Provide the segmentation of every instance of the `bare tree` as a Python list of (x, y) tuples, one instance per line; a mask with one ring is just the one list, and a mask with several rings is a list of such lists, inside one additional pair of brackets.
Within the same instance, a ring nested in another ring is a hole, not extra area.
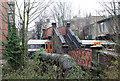
[[(106, 15), (110, 18), (111, 17), (113, 22), (111, 23), (115, 25), (113, 26), (112, 24), (111, 28), (114, 32), (115, 37), (112, 38), (115, 40), (116, 46), (112, 48), (115, 48), (115, 52), (119, 53), (118, 54), (118, 57), (116, 58), (119, 64), (120, 62), (120, 55), (119, 57), (120, 49), (120, 22), (119, 24), (120, 20), (120, 12), (119, 14), (120, 10), (120, 2), (113, 0), (111, 0), (113, 1), (108, 3), (107, 1), (107, 3), (103, 1), (101, 2), (100, 3), (104, 9), (104, 12), (105, 10), (107, 14), (104, 15)], [(118, 70), (118, 79), (120, 76), (120, 69), (119, 65), (117, 66)]]
[(64, 2), (63, 2), (57, 1), (59, 2), (55, 2), (50, 9), (51, 11), (52, 17), (54, 18), (55, 22), (58, 22), (58, 26), (63, 26), (64, 24), (64, 20), (70, 20), (72, 18), (72, 14), (70, 13), (72, 13), (72, 9), (70, 5), (68, 3)]
[[(16, 23), (15, 23), (17, 28), (21, 31), (21, 36), (20, 34), (22, 41), (22, 45), (25, 50), (24, 53), (26, 52), (27, 54), (27, 46), (28, 38), (27, 34), (28, 36), (28, 31), (29, 27), (34, 20), (35, 20), (40, 16), (42, 12), (52, 4), (52, 0), (47, 1), (49, 0), (22, 0), (22, 1), (21, 5), (18, 0), (13, 0), (14, 4), (15, 2), (15, 8), (14, 6), (15, 12)], [(0, 6), (4, 8), (6, 10), (1, 10), (1, 12), (3, 11), (7, 13), (6, 14), (2, 13), (0, 14), (0, 16), (1, 20), (5, 22), (6, 24), (8, 19), (7, 20), (8, 13), (7, 15), (8, 6), (5, 6), (7, 5), (1, 3)]]
[[(37, 19), (42, 12), (48, 7), (52, 4), (52, 1), (42, 0), (35, 0), (33, 1), (29, 0), (24, 0), (23, 3), (24, 4), (19, 5), (17, 0), (16, 2), (16, 4), (17, 10), (18, 11), (17, 18), (18, 18), (20, 22), (18, 22), (21, 26), (22, 35), (20, 36), (22, 36), (22, 40), (23, 46), (26, 52), (27, 52), (27, 48), (28, 36), (27, 37), (28, 32), (28, 28), (30, 23)], [(23, 5), (23, 9), (22, 7)]]
[(120, 34), (120, 29), (119, 18), (120, 20), (119, 15), (120, 15), (119, 12), (120, 10), (119, 7), (120, 9), (119, 5), (120, 7), (119, 2), (115, 2), (115, 0), (113, 0), (113, 1), (108, 3), (102, 2), (101, 4), (107, 13), (108, 14), (110, 15), (108, 16), (113, 18), (114, 25), (116, 26), (112, 27), (111, 27), (114, 32), (115, 36), (116, 40), (115, 38), (116, 41), (115, 41), (117, 45), (116, 51), (119, 52), (120, 52), (119, 50), (120, 46), (119, 47), (120, 43), (120, 39), (119, 32)]

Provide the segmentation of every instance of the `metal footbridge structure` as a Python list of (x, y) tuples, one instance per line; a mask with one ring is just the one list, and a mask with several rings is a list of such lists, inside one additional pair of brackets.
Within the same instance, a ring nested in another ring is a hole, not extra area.
[[(74, 57), (75, 62), (80, 66), (84, 67), (91, 68), (91, 66), (93, 66), (92, 62), (96, 62), (94, 61), (98, 60), (96, 61), (102, 64), (104, 62), (103, 59), (104, 61), (103, 56), (99, 54), (97, 54), (99, 53), (95, 51), (98, 50), (102, 50), (107, 51), (109, 50), (104, 50), (103, 47), (105, 45), (115, 45), (115, 43), (110, 41), (98, 40), (81, 40), (78, 38), (79, 37), (75, 35), (70, 28), (70, 23), (66, 23), (66, 25), (62, 27), (58, 27), (57, 28), (56, 23), (52, 23), (52, 27), (50, 27), (46, 29), (45, 30), (44, 36), (43, 37), (44, 39), (48, 39), (52, 40), (52, 52), (55, 53), (62, 54), (66, 54), (70, 55), (73, 59)], [(108, 54), (107, 52), (106, 54), (110, 55), (110, 53)], [(115, 54), (111, 53), (113, 54), (111, 55), (117, 55)], [(110, 50), (109, 52), (111, 52)], [(102, 58), (103, 60), (101, 60)]]

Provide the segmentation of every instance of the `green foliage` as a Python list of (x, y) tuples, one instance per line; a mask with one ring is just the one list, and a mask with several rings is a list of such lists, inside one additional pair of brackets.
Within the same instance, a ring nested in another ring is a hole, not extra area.
[(5, 35), (5, 37), (7, 41), (6, 43), (2, 42), (2, 46), (4, 47), (5, 51), (2, 52), (3, 56), (5, 56), (5, 58), (10, 66), (14, 69), (18, 69), (21, 65), (21, 55), (22, 53), (21, 48), (19, 42), (20, 44), (20, 41), (17, 34), (17, 30), (15, 26), (15, 22), (12, 26), (11, 24), (8, 20), (8, 33), (6, 37)]
[(32, 54), (32, 57), (34, 57), (34, 59), (38, 60), (36, 59), (40, 58), (40, 54), (43, 53), (48, 53), (43, 49), (45, 48), (39, 48), (41, 49)]
[(81, 77), (81, 72), (80, 74), (81, 70), (81, 66), (80, 68), (75, 62), (73, 58), (71, 62), (72, 64), (72, 68), (68, 70), (64, 73), (65, 77), (65, 79), (80, 79)]
[(23, 67), (23, 69), (14, 70), (10, 68), (9, 67), (8, 65), (4, 66), (3, 69), (3, 79), (56, 79), (60, 78), (58, 79), (62, 78), (62, 71), (61, 67), (59, 67), (53, 64), (50, 64), (53, 62), (50, 60), (48, 60), (52, 62), (50, 63), (49, 61), (49, 63), (46, 61), (38, 59), (39, 58), (41, 57), (39, 56), (41, 53), (45, 53), (44, 49), (42, 47), (41, 49), (33, 54), (34, 56), (34, 58), (32, 59), (26, 59), (26, 63), (27, 61), (26, 67)]
[(3, 79), (80, 79), (81, 75), (80, 76), (81, 70), (81, 68), (77, 66), (77, 65), (73, 59), (72, 62), (70, 63), (72, 63), (74, 67), (72, 69), (68, 69), (68, 70), (64, 72), (62, 69), (63, 68), (59, 65), (54, 64), (54, 63), (51, 59), (47, 59), (47, 60), (42, 58), (42, 60), (41, 60), (37, 58), (41, 58), (40, 54), (43, 53), (45, 53), (44, 49), (42, 47), (41, 49), (33, 54), (31, 54), (35, 57), (32, 59), (26, 59), (27, 65), (26, 63), (26, 67), (23, 67), (23, 69), (14, 70), (7, 65), (3, 67)]
[(119, 68), (118, 64), (119, 66), (118, 60), (114, 60), (116, 61), (111, 61), (109, 66), (108, 64), (107, 67), (104, 71), (105, 77), (103, 78), (108, 79), (118, 79), (118, 74), (119, 70), (118, 66)]
[(67, 72), (65, 73), (67, 74), (66, 79), (80, 79), (81, 78), (81, 74), (79, 68), (81, 67), (75, 67), (77, 66), (74, 67), (70, 70)]
[[(80, 68), (82, 67), (77, 66), (77, 65), (74, 60), (74, 58), (71, 62), (73, 66), (71, 69), (67, 69), (66, 71), (63, 71), (61, 66), (59, 65), (54, 64), (54, 62), (50, 59), (46, 58), (48, 59), (43, 59), (41, 56), (41, 53), (46, 53), (44, 49), (42, 48), (40, 48), (40, 50), (32, 54), (33, 58), (34, 59), (28, 59), (30, 58), (24, 57), (27, 58), (26, 61), (26, 67), (21, 68), (23, 69), (14, 70), (8, 66), (6, 67), (5, 65), (3, 68), (3, 74), (4, 72), (3, 78), (6, 79), (87, 79), (85, 80), (90, 79), (92, 80), (97, 79), (103, 79), (102, 77), (106, 78), (107, 80), (107, 78), (102, 75), (104, 74), (101, 74), (101, 68), (97, 62), (93, 62), (94, 66), (95, 67), (91, 68), (95, 70), (93, 72), (92, 70), (87, 68), (83, 69)], [(118, 61), (112, 61), (113, 65), (112, 64), (110, 68), (109, 66), (109, 70), (114, 68), (116, 68), (112, 66), (117, 65), (118, 65)], [(109, 71), (105, 71), (105, 75), (109, 75), (110, 74)], [(94, 77), (92, 77), (93, 73), (95, 73)], [(116, 76), (114, 72), (113, 74)], [(67, 57), (62, 57), (65, 58)], [(42, 58), (42, 60), (40, 59)]]

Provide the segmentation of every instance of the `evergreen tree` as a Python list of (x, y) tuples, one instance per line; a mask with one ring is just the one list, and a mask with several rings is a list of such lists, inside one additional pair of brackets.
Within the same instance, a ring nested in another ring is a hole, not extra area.
[(20, 44), (20, 40), (18, 36), (17, 31), (15, 24), (15, 16), (12, 17), (14, 17), (13, 20), (13, 24), (9, 22), (9, 17), (7, 17), (8, 19), (8, 23), (7, 21), (8, 27), (8, 32), (7, 36), (4, 35), (7, 41), (6, 43), (2, 42), (2, 45), (5, 50), (1, 53), (5, 56), (5, 58), (10, 66), (14, 69), (18, 69), (21, 65), (22, 63), (22, 59), (21, 61), (22, 55), (21, 57), (22, 53), (22, 50)]

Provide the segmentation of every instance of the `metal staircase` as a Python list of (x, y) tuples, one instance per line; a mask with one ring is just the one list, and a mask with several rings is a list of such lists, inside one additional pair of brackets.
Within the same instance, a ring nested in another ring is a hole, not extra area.
[(54, 49), (54, 52), (59, 53), (67, 53), (68, 50), (79, 49), (80, 49), (81, 46), (79, 45), (81, 45), (80, 40), (72, 31), (70, 28), (70, 23), (67, 23), (66, 26), (66, 34), (65, 35), (61, 35), (56, 27), (56, 24), (54, 23), (52, 24), (53, 30), (53, 38), (52, 36), (53, 43), (54, 48), (53, 46)]
[(69, 50), (76, 49), (80, 49), (80, 44), (81, 46), (80, 39), (79, 40), (78, 36), (75, 35), (70, 28), (70, 23), (67, 23), (66, 26), (66, 35), (64, 37), (66, 41), (70, 48), (69, 49)]

